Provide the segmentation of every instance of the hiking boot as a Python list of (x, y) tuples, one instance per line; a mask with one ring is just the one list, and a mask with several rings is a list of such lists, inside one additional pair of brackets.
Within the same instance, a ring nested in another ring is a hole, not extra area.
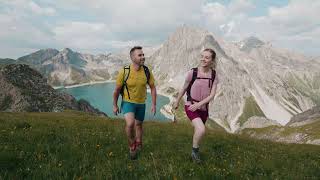
[(129, 159), (134, 160), (136, 160), (138, 155), (137, 156), (138, 151), (137, 153), (136, 143), (134, 142), (130, 145), (129, 146)]
[(136, 148), (136, 149), (139, 153), (142, 149), (142, 142), (135, 142)]
[(137, 149), (133, 149), (135, 150), (129, 150), (129, 156), (130, 160), (136, 160), (138, 156), (138, 154)]
[(191, 156), (191, 157), (193, 161), (194, 162), (198, 164), (202, 162), (200, 158), (199, 152), (196, 152), (192, 151)]

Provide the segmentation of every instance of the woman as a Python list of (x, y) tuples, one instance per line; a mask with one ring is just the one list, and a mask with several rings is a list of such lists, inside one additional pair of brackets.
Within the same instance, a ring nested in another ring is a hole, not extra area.
[(201, 52), (200, 65), (196, 68), (194, 68), (188, 72), (185, 82), (182, 89), (180, 91), (176, 101), (173, 106), (174, 109), (177, 109), (180, 101), (184, 94), (187, 92), (187, 101), (185, 104), (185, 110), (186, 114), (192, 123), (194, 127), (193, 143), (191, 156), (194, 162), (200, 163), (201, 161), (199, 154), (199, 144), (201, 140), (205, 133), (205, 123), (208, 118), (208, 114), (209, 102), (213, 100), (216, 93), (217, 86), (218, 82), (218, 78), (215, 70), (216, 64), (216, 53), (211, 49), (206, 49)]

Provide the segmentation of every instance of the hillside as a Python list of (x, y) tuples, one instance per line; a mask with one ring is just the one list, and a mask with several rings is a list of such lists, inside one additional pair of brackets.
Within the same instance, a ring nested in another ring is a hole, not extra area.
[(60, 112), (66, 109), (70, 109), (82, 111), (89, 112), (106, 116), (106, 114), (91, 106), (87, 101), (83, 100), (77, 101), (74, 97), (70, 95), (65, 93), (59, 92), (48, 85), (45, 78), (38, 72), (27, 65), (17, 64), (11, 64), (0, 68), (0, 111), (13, 112)]
[(278, 126), (272, 126), (261, 128), (248, 128), (241, 131), (240, 134), (244, 134), (254, 138), (261, 139), (266, 139), (279, 142), (291, 143), (308, 144), (313, 144), (320, 145), (320, 118), (315, 120), (311, 123), (298, 126), (286, 126), (282, 127)]
[(14, 64), (16, 61), (14, 59), (6, 58), (2, 59), (4, 58), (0, 58), (0, 66), (8, 64)]
[(176, 123), (163, 123), (146, 121), (145, 126), (144, 149), (137, 162), (128, 160), (125, 135), (123, 131), (124, 121), (120, 119), (109, 119), (74, 111), (67, 111), (59, 113), (0, 113), (0, 179), (112, 179), (183, 179), (187, 178), (210, 179), (216, 178), (251, 179), (303, 179), (308, 178), (315, 179), (320, 177), (320, 147), (312, 145), (282, 144), (263, 140), (255, 140), (244, 136), (228, 134), (222, 131), (214, 129), (208, 131), (201, 147), (202, 156), (205, 160), (202, 165), (195, 165), (189, 159), (192, 131), (191, 125), (180, 121)]

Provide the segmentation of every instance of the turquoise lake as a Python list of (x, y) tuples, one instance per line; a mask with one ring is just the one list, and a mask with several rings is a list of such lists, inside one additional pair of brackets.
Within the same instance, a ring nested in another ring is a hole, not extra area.
[[(58, 89), (61, 91), (63, 91), (74, 96), (77, 100), (82, 99), (84, 99), (88, 101), (93, 106), (101, 111), (105, 112), (108, 116), (113, 117), (123, 117), (123, 114), (116, 116), (113, 113), (113, 92), (115, 87), (115, 83), (102, 83), (100, 84), (88, 85), (70, 88)], [(146, 110), (145, 119), (148, 120), (154, 120), (167, 121), (168, 119), (161, 113), (160, 112), (160, 108), (164, 105), (168, 103), (169, 103), (169, 98), (164, 96), (158, 95), (157, 98), (157, 112), (155, 116), (152, 115), (150, 111), (151, 103), (151, 97), (150, 93), (147, 93)], [(119, 96), (118, 105), (120, 109), (121, 97), (122, 96)]]

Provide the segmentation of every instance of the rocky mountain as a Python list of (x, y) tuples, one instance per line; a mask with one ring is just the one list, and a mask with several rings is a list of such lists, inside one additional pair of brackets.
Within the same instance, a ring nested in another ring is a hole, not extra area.
[(253, 49), (263, 47), (261, 46), (265, 45), (265, 43), (259, 39), (253, 36), (249, 37), (238, 43), (235, 43), (240, 47), (238, 48), (242, 51), (250, 52)]
[[(320, 145), (320, 106), (316, 106), (311, 109), (293, 116), (290, 121), (284, 126), (277, 124), (266, 124), (259, 122), (259, 127), (247, 125), (237, 131), (237, 133), (247, 135), (254, 138), (263, 139), (267, 139), (273, 141), (289, 143), (307, 144), (311, 144)], [(249, 119), (246, 123), (250, 121)]]
[(13, 64), (16, 62), (14, 59), (6, 58), (0, 58), (0, 65)]
[(101, 81), (110, 80), (114, 78), (117, 73), (117, 70), (125, 64), (129, 63), (128, 59), (122, 53), (116, 54), (108, 54), (104, 55), (102, 54), (98, 55), (82, 54), (74, 51), (68, 48), (66, 48), (61, 51), (54, 49), (46, 49), (40, 50), (34, 53), (21, 57), (17, 59), (16, 63), (29, 65), (33, 68), (37, 70), (44, 76), (47, 78), (49, 84), (53, 86), (59, 86), (72, 85), (82, 83), (86, 83), (96, 81)]
[(293, 116), (290, 121), (287, 125), (288, 126), (296, 127), (297, 126), (301, 126), (307, 124), (314, 123), (312, 122), (316, 121), (320, 119), (320, 106), (316, 106), (304, 112)]
[(17, 61), (18, 63), (22, 63), (35, 66), (40, 65), (42, 65), (43, 62), (49, 59), (50, 59), (55, 56), (59, 53), (59, 51), (55, 49), (42, 49), (44, 50), (40, 50), (28, 55), (18, 58)]
[(277, 123), (283, 125), (287, 124), (293, 115), (300, 113), (311, 108), (319, 103), (320, 95), (319, 81), (320, 63), (308, 61), (311, 59), (301, 55), (287, 51), (273, 48), (270, 43), (266, 43), (254, 37), (249, 38), (237, 43), (229, 43), (207, 31), (196, 28), (186, 26), (182, 26), (168, 38), (168, 40), (146, 61), (153, 65), (153, 69), (156, 77), (158, 77), (161, 90), (165, 92), (171, 88), (178, 90), (183, 84), (186, 72), (199, 64), (200, 51), (205, 48), (212, 48), (216, 51), (218, 64), (217, 69), (220, 82), (215, 100), (210, 105), (210, 110), (211, 118), (230, 132), (236, 132), (251, 116), (263, 117), (272, 124)]
[(46, 79), (37, 71), (31, 68), (27, 65), (17, 64), (11, 64), (5, 66), (0, 69), (0, 111), (15, 112), (60, 112), (68, 109), (81, 111), (88, 112), (104, 116), (106, 116), (106, 113), (101, 112), (93, 107), (87, 102), (83, 100), (78, 101), (72, 96), (55, 90), (49, 85), (47, 83)]

